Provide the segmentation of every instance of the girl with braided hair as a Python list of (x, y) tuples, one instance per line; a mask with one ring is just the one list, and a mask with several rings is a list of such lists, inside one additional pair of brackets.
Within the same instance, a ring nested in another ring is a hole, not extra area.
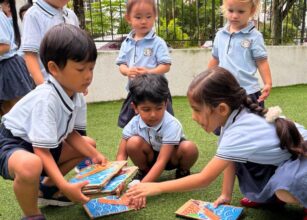
[(184, 191), (205, 187), (212, 183), (220, 174), (224, 173), (222, 192), (214, 203), (217, 205), (231, 202), (235, 177), (237, 176), (240, 189), (244, 196), (257, 204), (271, 204), (280, 200), (285, 203), (298, 203), (307, 208), (307, 196), (306, 192), (307, 188), (307, 178), (306, 141), (307, 131), (302, 126), (280, 116), (281, 111), (279, 107), (274, 107), (267, 110), (259, 106), (257, 102), (252, 100), (230, 72), (220, 67), (214, 67), (198, 75), (191, 83), (187, 93), (189, 102), (192, 109), (192, 117), (206, 132), (211, 133), (218, 127), (222, 127), (216, 154), (200, 173), (195, 174), (176, 180), (157, 183), (141, 183), (131, 188), (128, 192), (131, 202), (139, 197), (154, 195), (167, 192)]

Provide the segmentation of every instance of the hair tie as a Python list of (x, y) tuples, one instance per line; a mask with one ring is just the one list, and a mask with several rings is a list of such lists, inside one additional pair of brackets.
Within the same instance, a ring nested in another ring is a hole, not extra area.
[(265, 118), (267, 122), (271, 123), (275, 122), (275, 120), (281, 116), (282, 111), (280, 107), (278, 106), (274, 106), (276, 107), (269, 107), (267, 113), (265, 114)]

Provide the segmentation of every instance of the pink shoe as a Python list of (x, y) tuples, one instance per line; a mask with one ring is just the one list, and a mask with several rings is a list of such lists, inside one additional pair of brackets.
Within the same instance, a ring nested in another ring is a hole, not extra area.
[(303, 220), (307, 220), (307, 208), (305, 208), (303, 209), (304, 215)]

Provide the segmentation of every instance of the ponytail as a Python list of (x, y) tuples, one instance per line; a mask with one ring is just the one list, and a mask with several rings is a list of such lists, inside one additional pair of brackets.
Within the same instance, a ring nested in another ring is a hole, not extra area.
[(304, 140), (293, 121), (283, 118), (278, 118), (275, 120), (276, 130), (277, 134), (280, 139), (280, 143), (281, 149), (286, 149), (292, 154), (293, 158), (296, 158), (300, 156), (306, 156), (307, 154), (307, 144)]
[(9, 4), (12, 16), (13, 24), (14, 33), (15, 37), (15, 42), (19, 49), (21, 42), (21, 37), (18, 25), (18, 20), (17, 13), (16, 9), (15, 0), (8, 0), (9, 2)]

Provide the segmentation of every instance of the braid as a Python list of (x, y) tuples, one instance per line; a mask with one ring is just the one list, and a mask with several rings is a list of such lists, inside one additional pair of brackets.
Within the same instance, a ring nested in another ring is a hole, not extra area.
[(243, 105), (247, 108), (253, 113), (258, 115), (262, 117), (267, 113), (267, 109), (265, 109), (260, 106), (259, 105), (257, 101), (253, 101), (251, 97), (250, 97), (246, 94), (244, 89), (241, 88), (242, 91), (243, 89), (245, 94), (242, 97), (243, 100), (242, 101)]

